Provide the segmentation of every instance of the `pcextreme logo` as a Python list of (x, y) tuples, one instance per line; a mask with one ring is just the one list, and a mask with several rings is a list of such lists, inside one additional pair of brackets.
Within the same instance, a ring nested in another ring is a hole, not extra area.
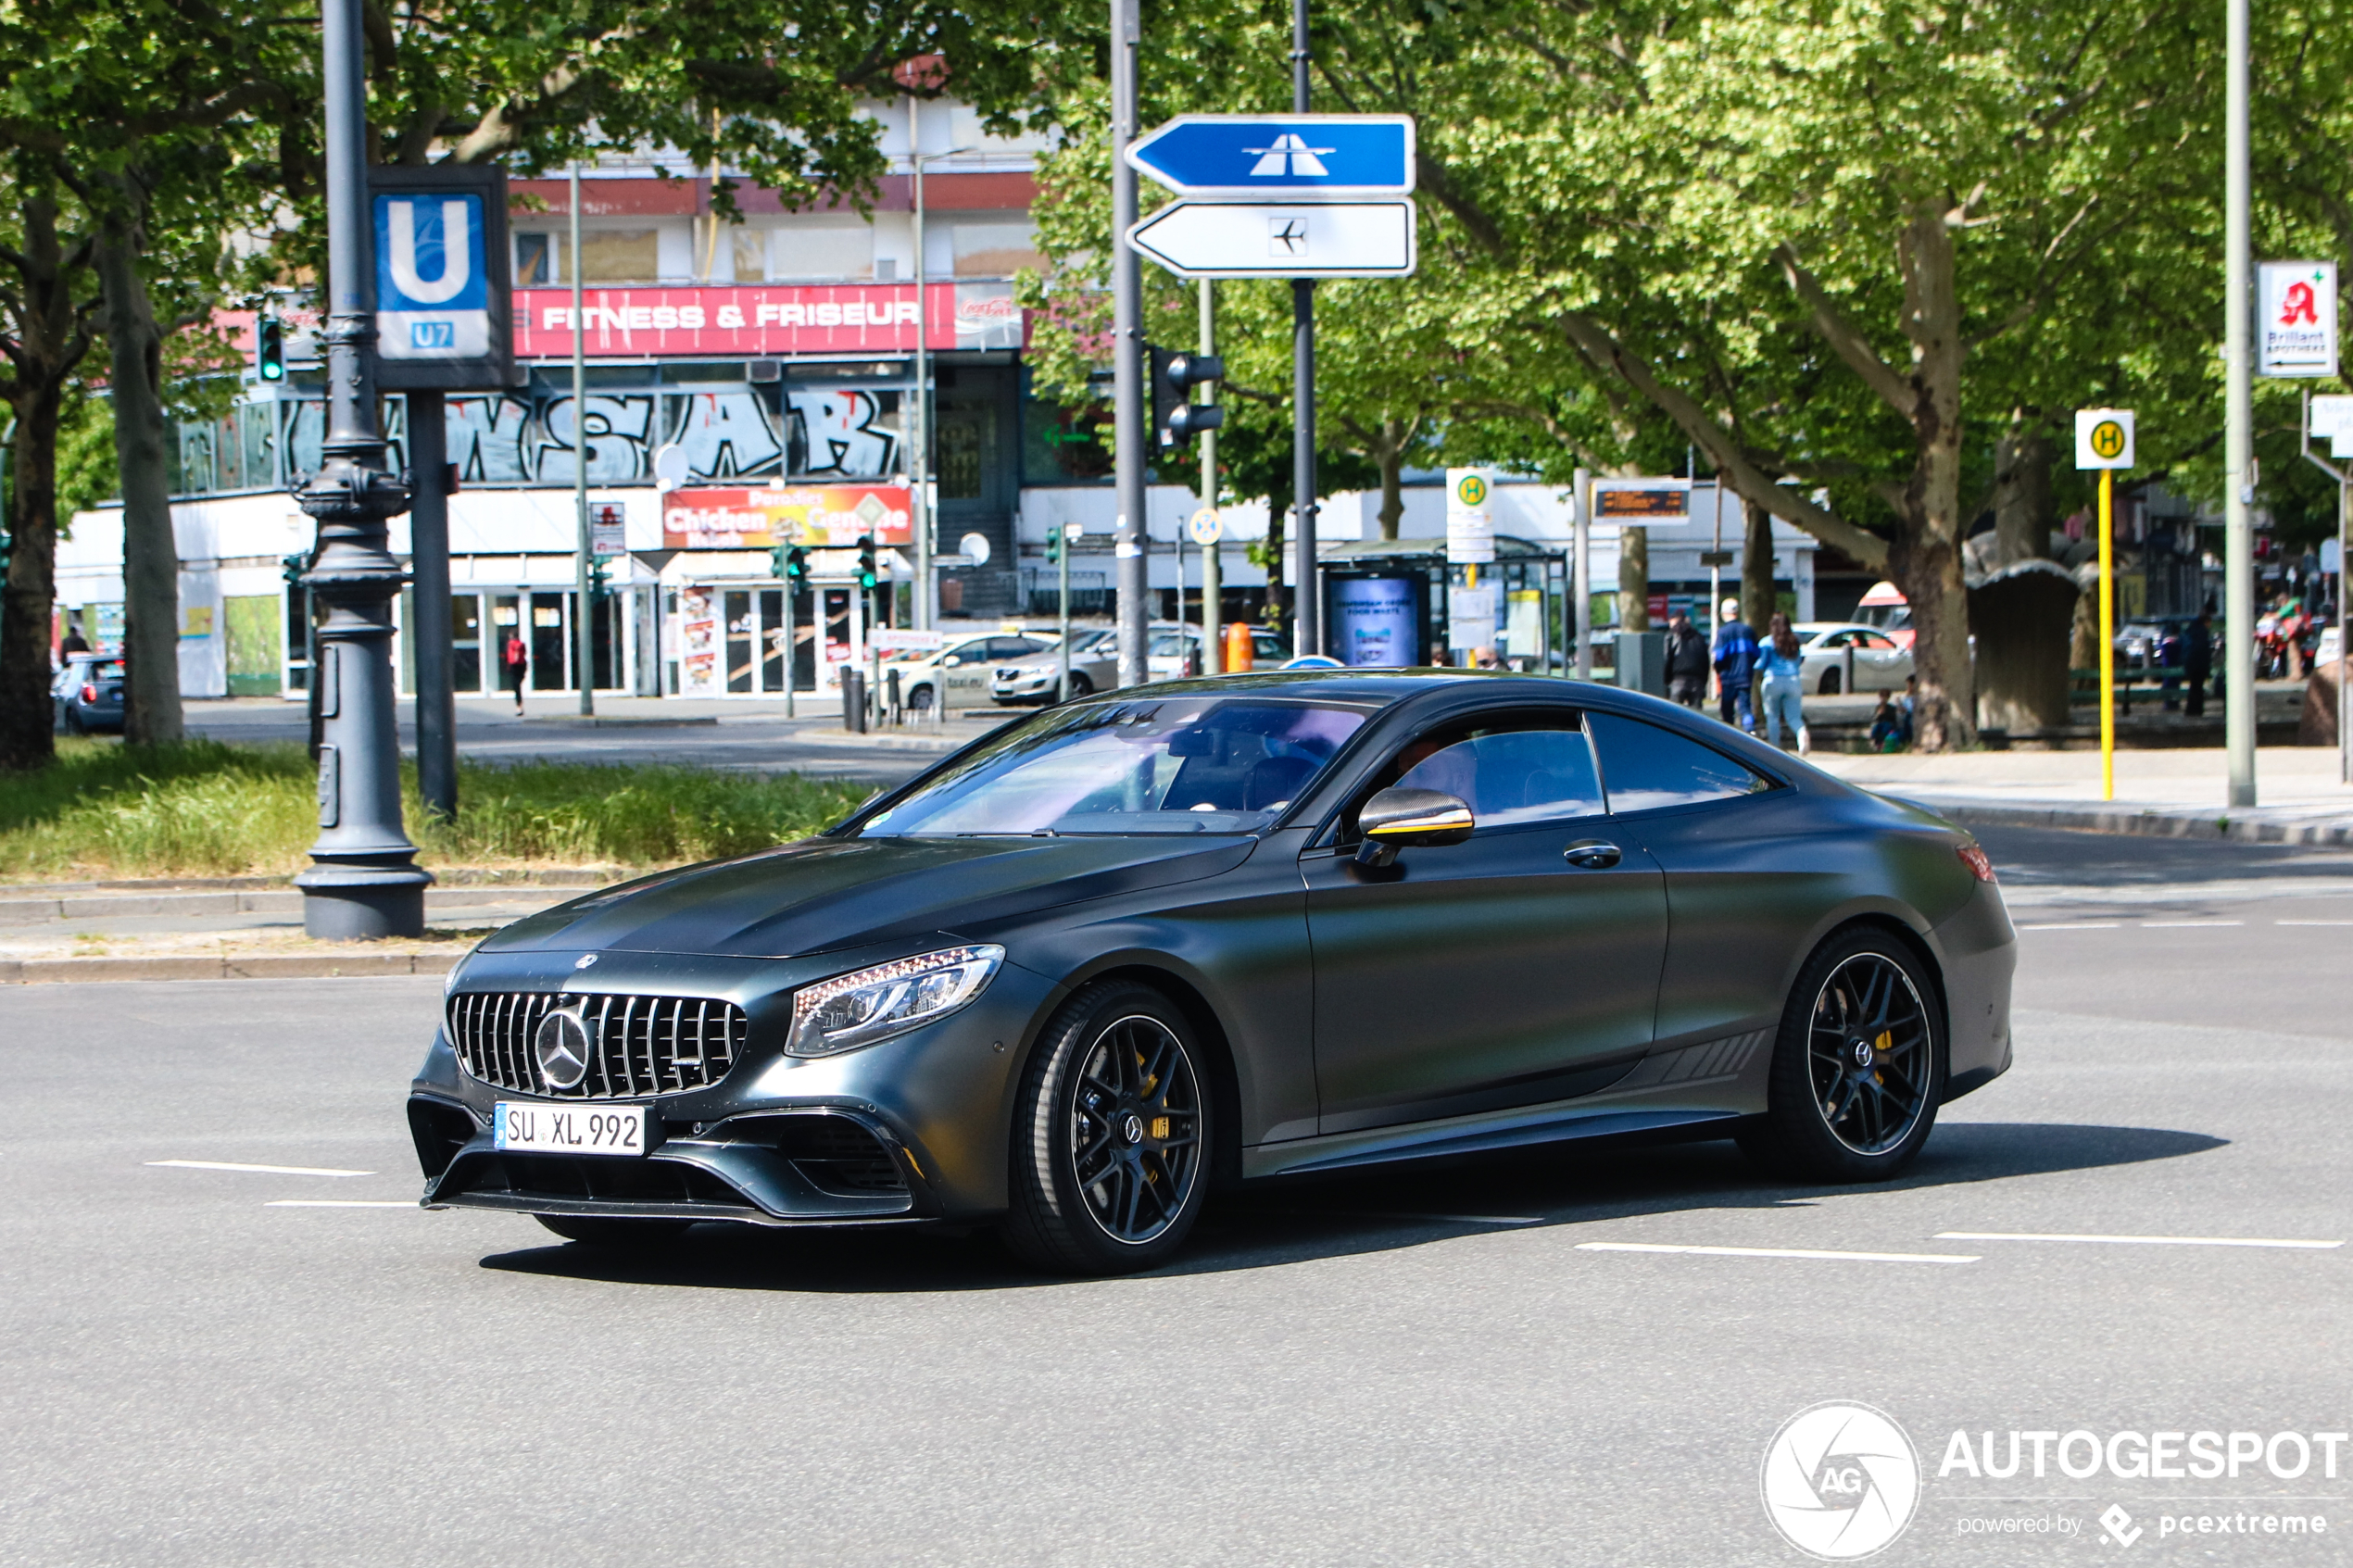
[(1898, 1539), (1912, 1522), (1920, 1496), (1920, 1464), (1912, 1442), (1893, 1419), (1871, 1406), (1832, 1400), (1808, 1408), (1784, 1423), (1768, 1444), (1761, 1471), (1760, 1489), (1768, 1517), (1792, 1546), (1826, 1561), (1854, 1561), (1872, 1555)]

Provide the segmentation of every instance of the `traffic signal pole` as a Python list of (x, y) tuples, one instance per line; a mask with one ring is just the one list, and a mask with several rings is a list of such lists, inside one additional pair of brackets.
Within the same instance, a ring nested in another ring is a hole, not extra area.
[[(580, 165), (574, 160), (569, 172), (569, 246), (572, 272), (573, 344), (573, 404), (577, 546), (575, 614), (575, 679), (578, 689), (578, 711), (583, 715), (593, 715), (593, 610), (591, 605), (590, 561), (593, 541), (586, 492), (587, 420), (585, 393), (585, 330), (582, 265)], [(528, 594), (521, 601), (528, 605)]]
[(1151, 434), (1144, 398), (1139, 257), (1125, 238), (1139, 218), (1138, 174), (1125, 156), (1138, 127), (1139, 0), (1111, 0), (1112, 91), (1111, 155), (1113, 195), (1114, 323), (1115, 520), (1114, 545), (1119, 678), (1121, 685), (1139, 685), (1147, 680), (1147, 579), (1144, 548), (1146, 511), (1145, 458)]
[[(1324, 652), (1317, 563), (1317, 475), (1315, 408), (1314, 279), (1292, 280), (1294, 336), (1294, 537), (1296, 544), (1294, 657)], [(1308, 0), (1294, 0), (1293, 113), (1311, 113), (1309, 25)]]

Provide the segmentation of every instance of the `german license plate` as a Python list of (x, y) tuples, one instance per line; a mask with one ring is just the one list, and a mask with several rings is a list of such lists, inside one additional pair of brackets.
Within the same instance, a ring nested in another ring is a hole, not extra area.
[(635, 1157), (646, 1153), (646, 1106), (552, 1106), (537, 1103), (497, 1102), (494, 1114), (494, 1143), (496, 1149), (585, 1155)]

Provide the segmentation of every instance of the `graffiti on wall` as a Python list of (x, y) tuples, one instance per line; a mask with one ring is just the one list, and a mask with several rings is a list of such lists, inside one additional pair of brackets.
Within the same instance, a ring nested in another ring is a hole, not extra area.
[[(683, 449), (694, 482), (778, 476), (838, 481), (875, 480), (896, 474), (902, 466), (901, 395), (895, 390), (820, 387), (789, 390), (777, 399), (749, 388), (701, 392), (592, 393), (585, 399), (588, 480), (595, 483), (623, 483), (650, 478), (655, 452), (673, 443)], [(577, 435), (572, 397), (567, 391), (497, 395), (451, 395), (447, 401), (447, 452), (462, 484), (480, 486), (572, 483)], [(317, 469), (321, 458), (324, 405), (305, 399), (267, 405), (278, 417), (290, 471), (285, 483)], [(388, 461), (396, 469), (407, 463), (399, 403), (387, 408)]]

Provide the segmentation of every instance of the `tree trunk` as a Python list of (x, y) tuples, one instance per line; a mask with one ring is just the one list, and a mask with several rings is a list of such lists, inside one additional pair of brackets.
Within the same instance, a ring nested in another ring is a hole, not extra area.
[(1912, 423), (1916, 441), (1914, 470), (1898, 511), (1902, 521), (1890, 551), (1891, 574), (1910, 606), (1919, 690), (1915, 713), (1916, 749), (1931, 752), (1967, 748), (1975, 745), (1974, 702), (1966, 590), (1962, 571), (1960, 499), (1960, 379), (1964, 354), (1952, 241), (1942, 202), (1922, 203), (1905, 231), (1900, 254), (1905, 283), (1905, 329), (1914, 346)]
[(1409, 431), (1404, 421), (1386, 417), (1381, 422), (1377, 456), (1381, 485), (1381, 502), (1378, 516), (1380, 540), (1392, 541), (1399, 539), (1403, 509), (1402, 474)]
[(1994, 510), (1995, 518), (1995, 568), (2007, 567), (2024, 559), (2047, 557), (2053, 521), (2051, 477), (2057, 453), (2053, 443), (2039, 426), (2026, 425), (2023, 415), (1996, 444)]
[(80, 263), (68, 260), (58, 237), (57, 203), (44, 195), (19, 197), (19, 252), (10, 262), (19, 278), (7, 326), (17, 341), (12, 374), (5, 383), (14, 419), (8, 457), (6, 519), (10, 552), (4, 588), (0, 586), (0, 769), (19, 771), (42, 768), (54, 759), (51, 643), (57, 524), (57, 447), (66, 384), (89, 343), (78, 319), (71, 286)]
[(1774, 570), (1774, 548), (1770, 528), (1772, 513), (1753, 500), (1743, 500), (1745, 526), (1740, 595), (1743, 620), (1761, 637), (1778, 606)]
[(1647, 528), (1624, 525), (1619, 532), (1618, 592), (1618, 626), (1624, 632), (1642, 632), (1649, 630), (1649, 586), (1650, 579)]
[[(121, 210), (101, 220), (95, 257), (104, 294), (104, 324), (109, 346), (116, 446), (124, 508), (125, 654), (125, 740), (131, 745), (174, 743), (184, 736), (177, 658), (179, 629), (179, 564), (170, 505), (162, 383), (162, 341), (139, 265), (140, 232), (135, 214)], [(126, 200), (135, 199), (128, 179), (116, 185)]]

